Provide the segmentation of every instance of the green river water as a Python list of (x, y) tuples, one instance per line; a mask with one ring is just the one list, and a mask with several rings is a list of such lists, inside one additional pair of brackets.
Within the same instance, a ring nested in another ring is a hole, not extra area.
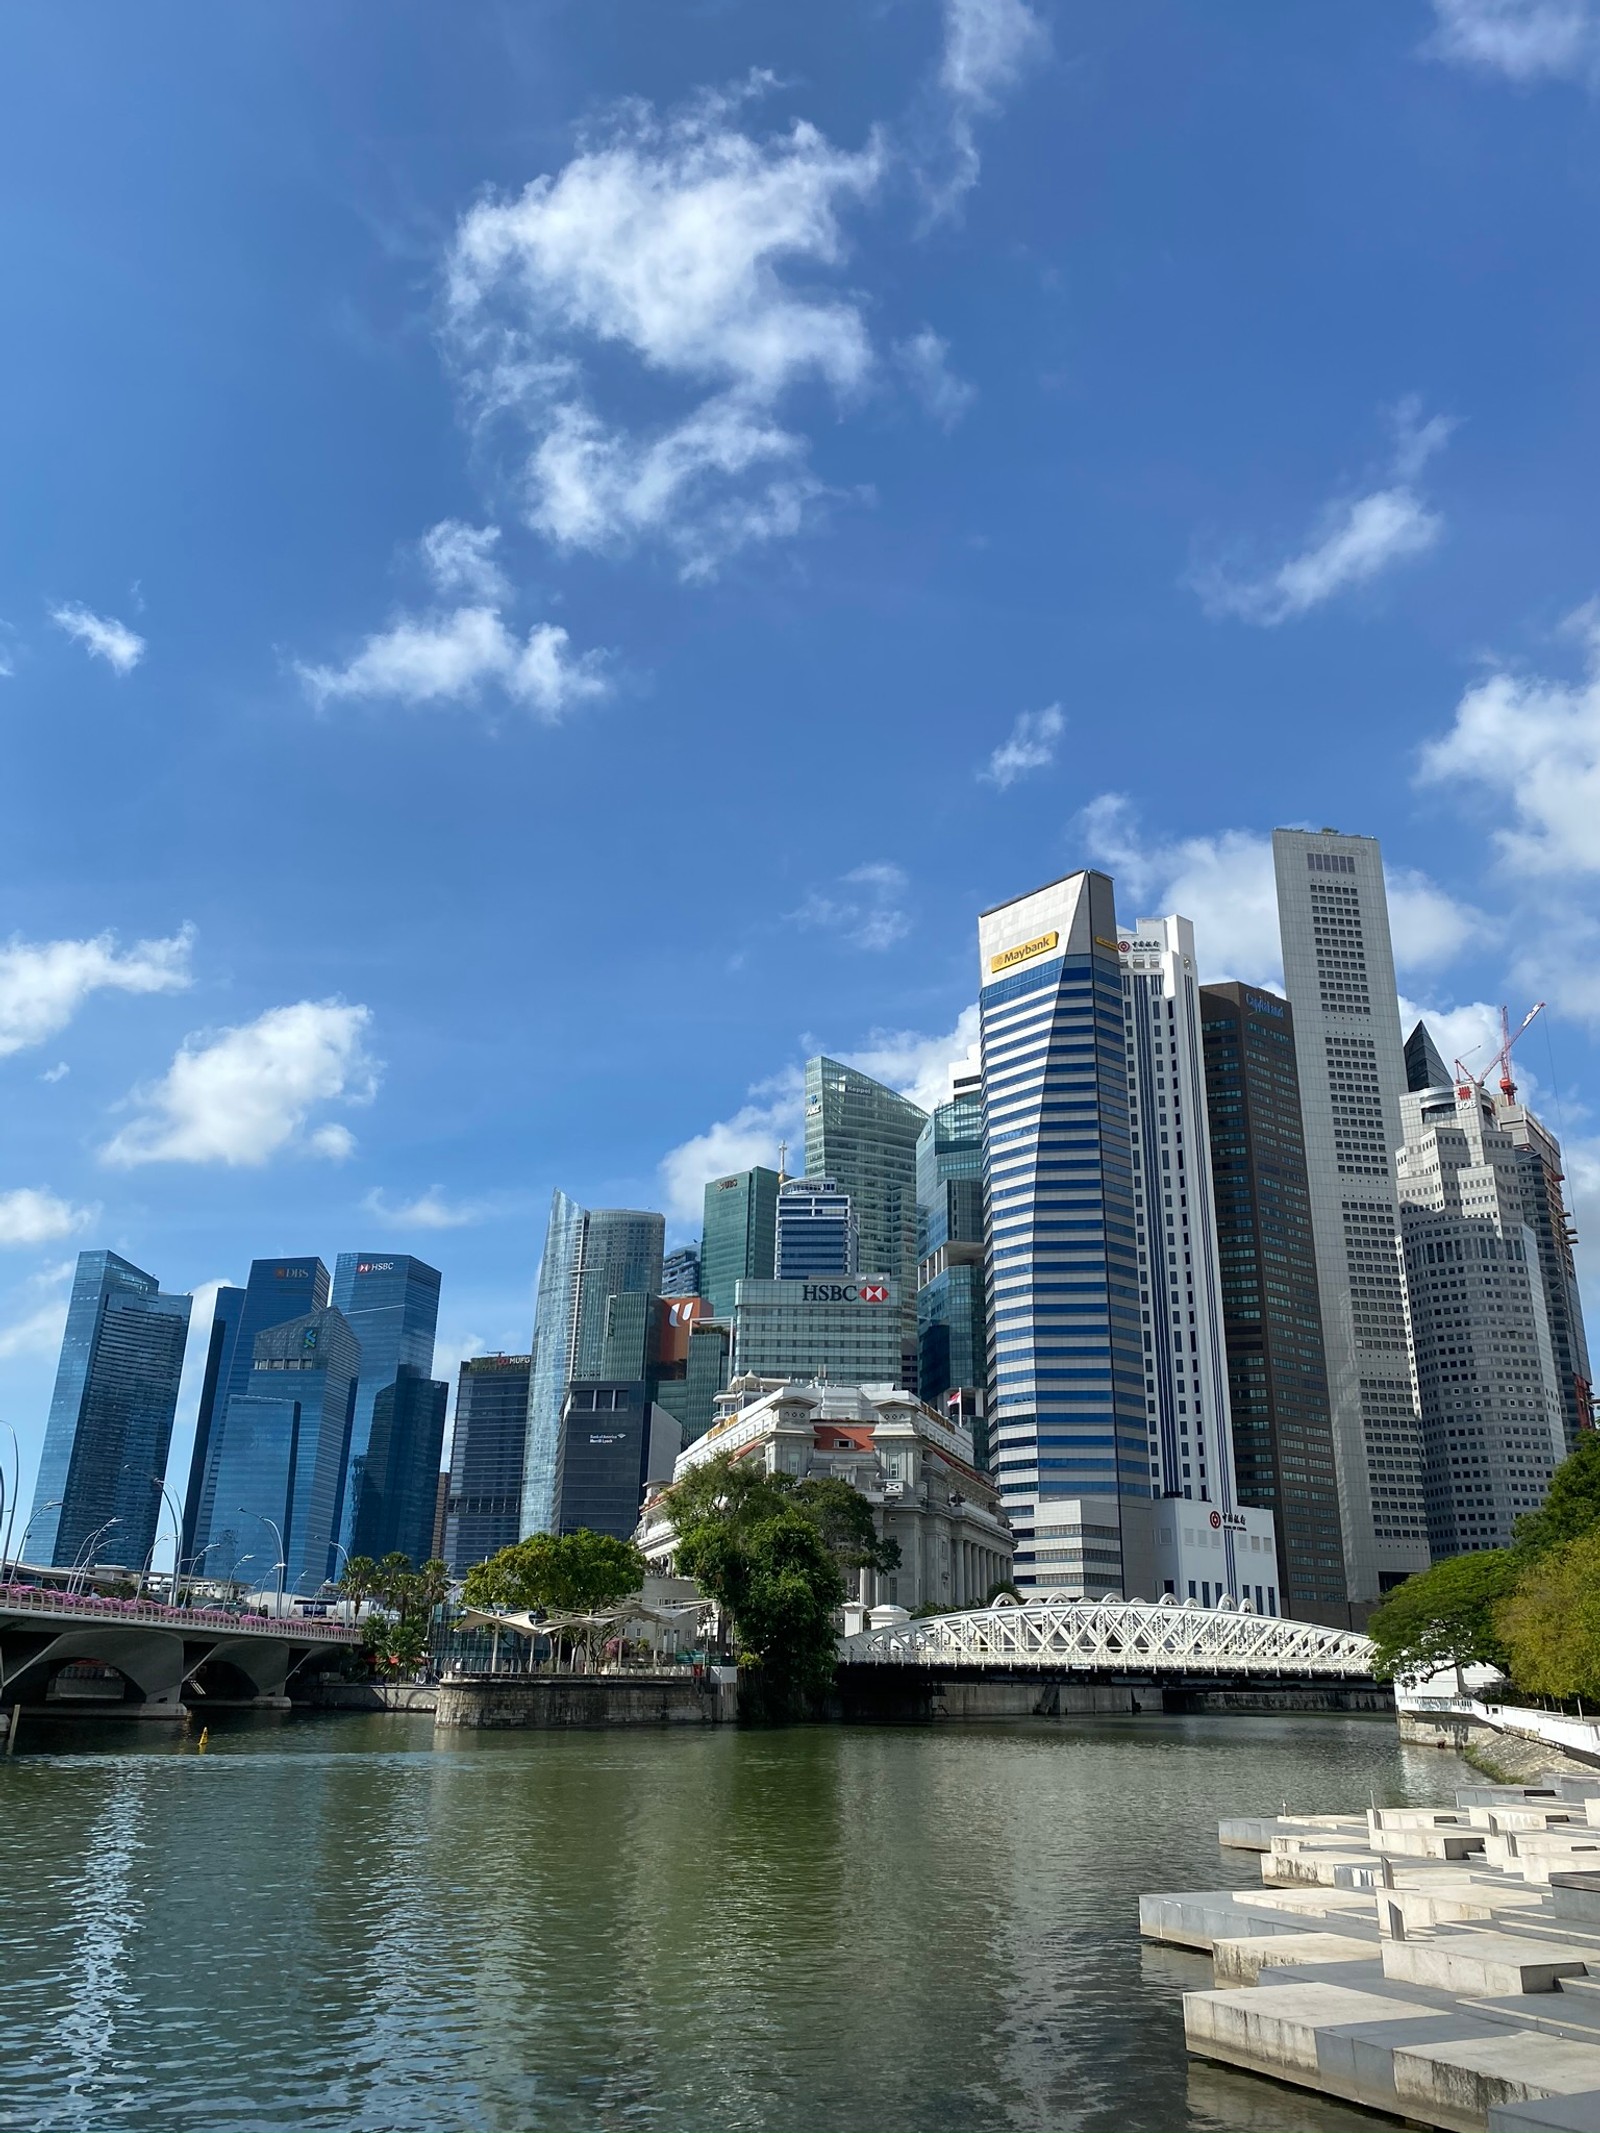
[(1060, 2128), (1152, 2133), (1192, 2128), (1341, 2132), (1381, 2120), (1184, 2057), (1180, 1992), (1209, 1982), (1209, 1961), (1139, 1943), (1139, 1893), (1254, 1881), (1258, 1860), (1216, 1847), (1219, 1816), (1444, 1798), (1472, 1774), (1447, 1754), (1400, 1747), (1391, 1722), (1326, 1718), (1181, 1718), (916, 1730), (847, 1728), (435, 1736), (427, 1719), (329, 1714), (215, 1727), (209, 1750), (138, 1727), (35, 1728), (0, 1767), (0, 2127), (167, 2129), (781, 2129), (781, 2133)]

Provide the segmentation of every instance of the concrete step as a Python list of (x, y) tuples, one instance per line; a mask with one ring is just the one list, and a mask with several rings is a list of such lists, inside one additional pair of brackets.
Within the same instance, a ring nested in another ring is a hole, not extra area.
[(1530, 1936), (1458, 1930), (1421, 1939), (1383, 1942), (1380, 1955), (1386, 1977), (1403, 1986), (1414, 1983), (1473, 1998), (1553, 1992), (1558, 1977), (1585, 1974), (1585, 1965), (1595, 1951)]

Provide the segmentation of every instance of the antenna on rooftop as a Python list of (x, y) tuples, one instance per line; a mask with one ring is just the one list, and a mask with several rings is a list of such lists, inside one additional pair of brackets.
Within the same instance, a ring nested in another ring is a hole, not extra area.
[(778, 1174), (780, 1186), (787, 1181), (786, 1164), (788, 1145), (786, 1140), (780, 1140)]

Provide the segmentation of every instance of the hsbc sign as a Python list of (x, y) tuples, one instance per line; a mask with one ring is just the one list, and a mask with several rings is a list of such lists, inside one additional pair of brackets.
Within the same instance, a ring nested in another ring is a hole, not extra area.
[(848, 1283), (809, 1282), (804, 1284), (802, 1300), (807, 1303), (848, 1303), (883, 1304), (889, 1301), (889, 1288), (887, 1284), (866, 1282)]

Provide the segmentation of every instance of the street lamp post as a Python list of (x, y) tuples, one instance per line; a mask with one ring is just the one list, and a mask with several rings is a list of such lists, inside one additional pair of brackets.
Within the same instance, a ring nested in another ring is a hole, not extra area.
[[(176, 1603), (178, 1575), (181, 1567), (182, 1531), (182, 1513), (162, 1475), (152, 1474), (149, 1478), (158, 1489), (167, 1509), (171, 1513), (174, 1523), (174, 1558), (172, 1580), (169, 1598)], [(151, 1556), (152, 1564), (155, 1545), (159, 1545), (159, 1533), (156, 1543), (152, 1545)]]
[(120, 1518), (115, 1516), (106, 1520), (88, 1537), (73, 1564), (67, 1587), (69, 1593), (79, 1588), (77, 1583), (79, 1572), (83, 1573), (85, 1581), (92, 1564), (92, 1552), (102, 1536), (112, 1528), (122, 1523)]
[[(175, 1578), (183, 1576), (185, 1563), (191, 1591), (196, 1569), (213, 1549), (222, 1544), (220, 1535), (219, 1538), (208, 1543), (205, 1547), (185, 1558), (179, 1555), (175, 1563)], [(181, 1592), (175, 1592), (175, 1604), (181, 1604)]]
[(63, 1499), (50, 1499), (34, 1511), (26, 1525), (15, 1556), (8, 1564), (0, 1559), (0, 1568), (7, 1576), (22, 1565), (28, 1537), (33, 1524), (41, 1514), (49, 1509), (62, 1507)]
[(13, 1449), (13, 1461), (12, 1484), (9, 1493), (4, 1540), (0, 1544), (0, 1575), (3, 1575), (10, 1553), (10, 1540), (14, 1524), (20, 1493), (20, 1446), (16, 1430), (8, 1423), (0, 1422), (0, 1428), (4, 1428), (11, 1437)]
[(286, 1551), (281, 1531), (277, 1523), (264, 1514), (250, 1512), (247, 1506), (238, 1506), (240, 1515), (252, 1516), (265, 1525), (273, 1532), (277, 1546), (279, 1559), (274, 1568), (278, 1575), (277, 1596), (277, 1614), (281, 1618), (283, 1609), (285, 1561)]

